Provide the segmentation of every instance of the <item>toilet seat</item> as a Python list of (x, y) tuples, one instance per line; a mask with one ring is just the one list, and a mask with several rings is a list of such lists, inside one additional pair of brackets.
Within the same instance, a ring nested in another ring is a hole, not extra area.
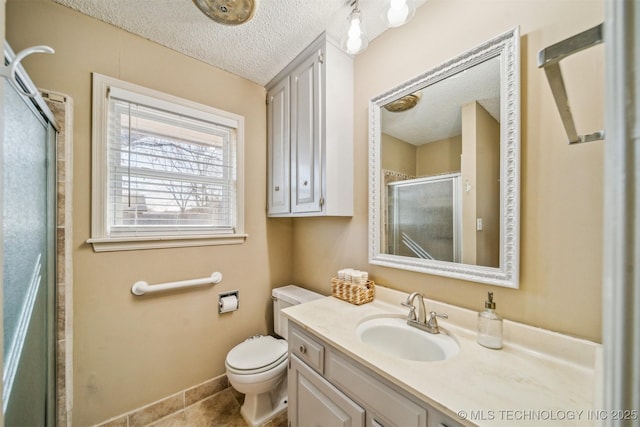
[(268, 371), (281, 364), (287, 357), (288, 346), (286, 341), (282, 339), (277, 339), (271, 336), (258, 336), (250, 338), (234, 347), (228, 354), (225, 361), (227, 369), (236, 374), (241, 375), (250, 375)]

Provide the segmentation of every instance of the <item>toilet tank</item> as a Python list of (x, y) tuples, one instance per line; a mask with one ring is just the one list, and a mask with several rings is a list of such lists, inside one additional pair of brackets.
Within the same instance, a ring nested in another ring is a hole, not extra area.
[(282, 287), (274, 288), (272, 291), (272, 295), (274, 314), (274, 330), (276, 334), (286, 339), (287, 338), (288, 328), (287, 326), (288, 322), (286, 318), (281, 312), (282, 309), (295, 305), (325, 297), (323, 295), (300, 287), (295, 285), (288, 285)]

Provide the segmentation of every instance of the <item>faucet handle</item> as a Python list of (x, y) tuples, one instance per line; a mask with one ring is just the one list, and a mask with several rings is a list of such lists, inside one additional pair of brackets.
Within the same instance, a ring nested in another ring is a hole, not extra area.
[(439, 328), (437, 320), (438, 316), (440, 318), (448, 319), (448, 315), (447, 314), (443, 314), (437, 313), (433, 311), (430, 311), (428, 316), (427, 319), (427, 328), (430, 332), (435, 333), (439, 333)]
[(417, 320), (416, 312), (415, 311), (416, 309), (414, 305), (407, 300), (408, 301), (401, 302), (401, 305), (410, 309), (410, 311), (408, 315), (408, 320)]

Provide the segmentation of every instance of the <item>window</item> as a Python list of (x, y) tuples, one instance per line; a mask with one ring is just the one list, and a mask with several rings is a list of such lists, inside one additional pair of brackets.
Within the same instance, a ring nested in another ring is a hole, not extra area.
[(246, 237), (243, 233), (243, 186), (242, 181), (243, 117), (94, 73), (93, 78), (93, 130), (92, 237), (89, 241), (96, 251), (107, 251), (167, 247), (242, 243)]

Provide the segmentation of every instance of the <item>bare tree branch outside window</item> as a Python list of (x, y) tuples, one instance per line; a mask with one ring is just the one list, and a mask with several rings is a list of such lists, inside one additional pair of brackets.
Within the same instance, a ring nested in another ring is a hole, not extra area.
[[(230, 224), (228, 201), (234, 176), (229, 176), (229, 159), (225, 159), (225, 137), (221, 135), (210, 135), (209, 141), (204, 142), (164, 135), (160, 132), (154, 132), (129, 126), (129, 119), (136, 123), (137, 117), (129, 118), (130, 110), (127, 106), (119, 123), (120, 144), (112, 152), (112, 162), (119, 178), (113, 184), (113, 198), (122, 200), (114, 217), (122, 219), (122, 225), (175, 225), (194, 226), (205, 225), (224, 226)], [(152, 127), (154, 122), (145, 117), (145, 126)], [(207, 135), (199, 130), (196, 135), (201, 139)], [(159, 129), (169, 127), (162, 123), (157, 125)], [(175, 133), (175, 126), (170, 129)]]

